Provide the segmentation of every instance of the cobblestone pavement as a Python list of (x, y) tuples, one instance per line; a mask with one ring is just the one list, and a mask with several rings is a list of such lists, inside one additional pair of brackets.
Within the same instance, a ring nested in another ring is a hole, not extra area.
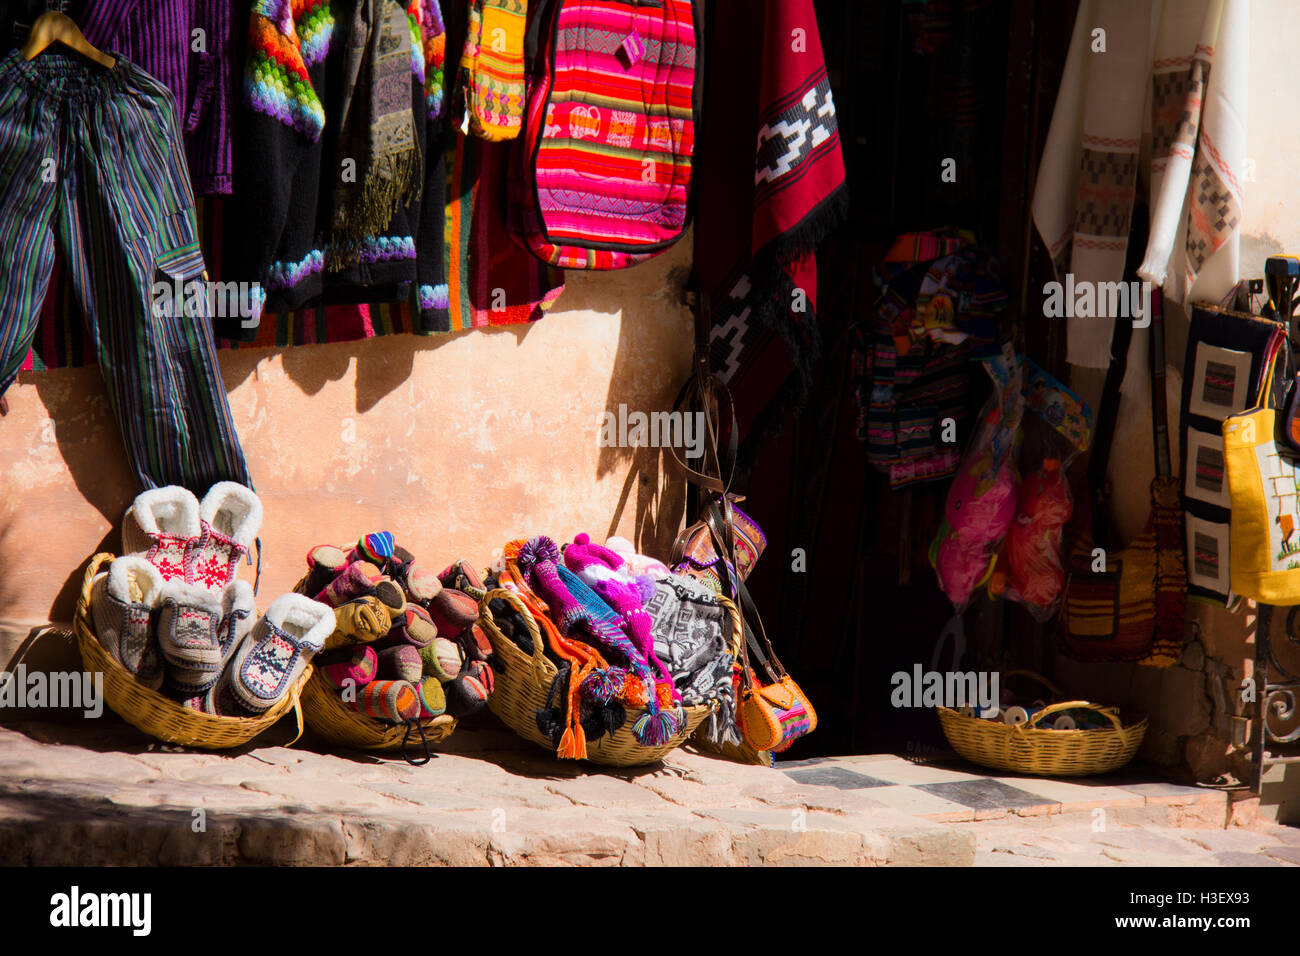
[(680, 751), (653, 767), (605, 771), (561, 762), (488, 722), (458, 730), (428, 765), (413, 768), (399, 759), (351, 751), (333, 752), (308, 738), (290, 747), (283, 723), (252, 748), (220, 755), (157, 745), (115, 720), (74, 723), (22, 723), (0, 728), (0, 864), (463, 864), (694, 865), (731, 864), (926, 865), (1293, 865), (1300, 862), (1300, 829), (1231, 826), (1227, 793), (1123, 779), (1096, 784), (988, 776), (968, 767), (920, 765), (889, 755), (781, 763), (775, 771)]

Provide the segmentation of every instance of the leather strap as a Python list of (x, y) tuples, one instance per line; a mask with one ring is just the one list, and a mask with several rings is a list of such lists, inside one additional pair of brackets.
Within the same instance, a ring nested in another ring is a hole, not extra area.
[(1106, 503), (1109, 497), (1107, 475), (1110, 451), (1114, 435), (1120, 401), (1120, 388), (1127, 369), (1128, 351), (1132, 335), (1132, 322), (1118, 318), (1114, 322), (1109, 365), (1099, 405), (1092, 447), (1092, 456), (1089, 462), (1087, 474), (1092, 511), (1091, 517), (1093, 542), (1097, 547), (1108, 548), (1109, 529), (1106, 514)]
[(1157, 477), (1168, 477), (1171, 473), (1171, 467), (1167, 412), (1165, 345), (1161, 288), (1157, 287), (1152, 290), (1151, 304), (1150, 347), (1149, 351), (1151, 367), (1151, 396), (1153, 420), (1153, 436), (1155, 463), (1155, 473)]

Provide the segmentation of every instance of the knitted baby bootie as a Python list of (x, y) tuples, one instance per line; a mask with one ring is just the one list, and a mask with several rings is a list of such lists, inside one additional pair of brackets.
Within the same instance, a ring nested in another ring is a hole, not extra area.
[(442, 684), (435, 677), (424, 677), (414, 684), (417, 692), (420, 711), (419, 718), (426, 719), (439, 716), (447, 710), (447, 702)]
[(334, 627), (325, 644), (326, 650), (357, 644), (366, 644), (386, 635), (391, 625), (390, 609), (374, 596), (364, 596), (335, 608), (333, 613)]
[(213, 485), (200, 503), (200, 519), (201, 533), (187, 578), (191, 582), (210, 589), (221, 589), (235, 577), (239, 562), (247, 556), (255, 543), (262, 524), (263, 513), (261, 501), (252, 490), (236, 482), (224, 481)]
[(375, 680), (359, 690), (355, 699), (349, 702), (352, 708), (363, 714), (393, 723), (401, 723), (418, 717), (420, 710), (419, 698), (414, 686), (409, 682), (397, 680)]
[(295, 593), (288, 593), (272, 602), (264, 616), (240, 644), (223, 678), (236, 699), (249, 710), (260, 714), (275, 705), (290, 689), (316, 653), (320, 652), (335, 623), (334, 611), (327, 606)]
[(221, 672), (223, 656), (219, 633), (223, 616), (221, 596), (205, 589), (176, 579), (164, 585), (157, 620), (157, 634), (159, 649), (165, 664), (166, 684), (172, 693), (182, 698), (204, 694), (215, 684)]
[(141, 555), (156, 568), (164, 581), (187, 580), (196, 545), (201, 533), (200, 508), (198, 500), (188, 489), (176, 485), (147, 490), (138, 495), (125, 514), (122, 531), (122, 555)]
[(124, 556), (112, 561), (108, 571), (96, 575), (91, 588), (91, 610), (96, 636), (107, 652), (142, 684), (152, 689), (160, 687), (163, 681), (163, 667), (151, 622), (151, 613), (160, 601), (164, 582), (156, 567), (140, 556)]

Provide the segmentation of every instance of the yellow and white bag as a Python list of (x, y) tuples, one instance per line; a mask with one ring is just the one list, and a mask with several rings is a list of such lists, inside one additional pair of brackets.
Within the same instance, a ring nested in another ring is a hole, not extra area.
[(1234, 593), (1265, 603), (1284, 606), (1300, 604), (1300, 502), (1297, 495), (1300, 478), (1300, 463), (1281, 453), (1275, 438), (1276, 409), (1271, 406), (1271, 395), (1276, 359), (1286, 336), (1279, 334), (1267, 352), (1256, 408), (1225, 418), (1222, 428), (1225, 468), (1231, 505), (1229, 542), (1231, 587)]

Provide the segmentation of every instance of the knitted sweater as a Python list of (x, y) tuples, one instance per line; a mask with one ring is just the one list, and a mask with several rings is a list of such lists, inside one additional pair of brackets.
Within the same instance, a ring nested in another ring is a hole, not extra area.
[[(337, 152), (337, 119), (343, 94), (342, 69), (348, 29), (358, 0), (252, 0), (243, 72), (242, 100), (236, 139), (234, 209), (227, 217), (225, 279), (260, 283), (253, 305), (258, 319), (313, 303), (409, 302), (419, 332), (449, 331), (443, 260), (443, 226), (445, 183), (443, 72), (445, 33), (438, 0), (410, 0), (406, 10), (412, 37), (411, 92), (417, 142), (425, 163), (422, 196), (397, 209), (386, 229), (365, 238), (360, 260), (342, 268), (330, 239), (335, 178), (343, 167)], [(217, 335), (251, 341), (257, 327), (218, 321)]]

